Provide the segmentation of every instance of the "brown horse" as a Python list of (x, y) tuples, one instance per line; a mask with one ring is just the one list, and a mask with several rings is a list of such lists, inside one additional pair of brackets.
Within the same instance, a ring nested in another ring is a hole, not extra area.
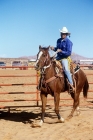
[[(54, 97), (55, 109), (55, 111), (57, 115), (59, 122), (64, 122), (64, 118), (61, 117), (59, 113), (59, 109), (60, 93), (66, 91), (67, 89), (66, 79), (63, 71), (61, 74), (57, 72), (56, 67), (58, 70), (58, 67), (53, 61), (49, 54), (49, 47), (46, 48), (39, 46), (39, 51), (37, 55), (37, 59), (35, 65), (35, 69), (41, 71), (41, 76), (39, 85), (40, 87), (40, 93), (42, 104), (42, 111), (41, 120), (39, 125), (41, 126), (44, 121), (45, 107), (46, 107), (47, 99), (47, 95), (50, 94)], [(70, 118), (72, 117), (75, 110), (77, 110), (78, 115), (80, 113), (79, 106), (79, 96), (81, 91), (83, 90), (83, 95), (86, 99), (87, 97), (87, 95), (89, 86), (87, 78), (83, 71), (80, 68), (74, 75), (74, 76), (76, 80), (76, 92), (73, 93), (73, 92), (70, 93), (72, 98), (73, 98), (73, 108), (68, 118)]]

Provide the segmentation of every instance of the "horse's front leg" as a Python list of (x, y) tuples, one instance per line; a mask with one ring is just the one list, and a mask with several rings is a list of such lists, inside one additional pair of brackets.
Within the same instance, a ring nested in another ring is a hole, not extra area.
[(45, 95), (45, 94), (41, 92), (40, 96), (41, 95), (42, 108), (41, 119), (41, 123), (42, 125), (44, 121), (45, 111), (47, 100), (47, 95)]
[(41, 95), (42, 108), (41, 118), (40, 122), (36, 123), (38, 122), (33, 122), (32, 125), (32, 127), (41, 127), (44, 121), (45, 109), (47, 101), (47, 95), (45, 95), (42, 91), (40, 95)]
[(58, 93), (54, 93), (54, 97), (55, 109), (55, 113), (56, 113), (58, 118), (58, 122), (64, 123), (62, 122), (64, 122), (64, 118), (62, 118), (59, 112), (59, 106), (60, 98), (60, 94)]

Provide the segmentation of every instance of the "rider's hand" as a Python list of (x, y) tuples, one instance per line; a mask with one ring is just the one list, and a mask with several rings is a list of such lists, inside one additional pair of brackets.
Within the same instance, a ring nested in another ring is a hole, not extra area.
[(52, 46), (49, 48), (52, 50), (54, 50), (54, 47)]
[(62, 51), (61, 49), (57, 49), (57, 53), (59, 52), (63, 52)]

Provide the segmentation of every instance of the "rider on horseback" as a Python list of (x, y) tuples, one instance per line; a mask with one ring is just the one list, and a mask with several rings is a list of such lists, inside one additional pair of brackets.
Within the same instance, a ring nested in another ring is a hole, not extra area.
[(75, 89), (73, 85), (73, 82), (71, 74), (69, 67), (69, 63), (68, 62), (72, 52), (72, 48), (73, 44), (67, 37), (68, 36), (70, 36), (70, 34), (67, 29), (66, 27), (63, 27), (62, 30), (60, 30), (61, 39), (60, 37), (57, 41), (57, 43), (56, 47), (52, 47), (51, 45), (50, 49), (54, 51), (57, 51), (57, 55), (56, 60), (60, 61), (63, 67), (63, 69), (68, 80), (70, 84), (70, 86), (74, 92)]

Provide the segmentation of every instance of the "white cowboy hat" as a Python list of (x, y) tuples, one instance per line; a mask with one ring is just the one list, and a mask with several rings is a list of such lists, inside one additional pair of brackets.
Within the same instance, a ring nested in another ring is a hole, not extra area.
[(67, 33), (65, 34), (70, 35), (71, 33), (67, 31), (69, 30), (65, 27), (64, 27), (60, 30), (58, 30), (62, 33)]

